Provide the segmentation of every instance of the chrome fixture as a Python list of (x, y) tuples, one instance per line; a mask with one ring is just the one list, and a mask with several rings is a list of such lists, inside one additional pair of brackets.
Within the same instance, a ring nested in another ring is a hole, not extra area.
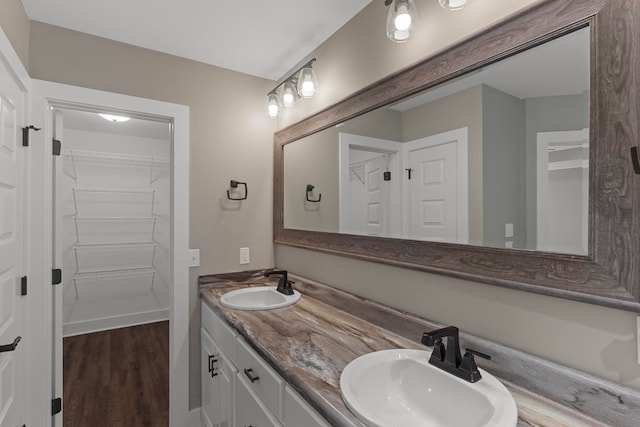
[(269, 117), (276, 117), (280, 114), (282, 106), (288, 108), (293, 107), (300, 98), (309, 98), (313, 97), (317, 90), (317, 80), (312, 65), (317, 59), (313, 58), (297, 69), (289, 74), (284, 78), (280, 80), (276, 87), (267, 94), (267, 113)]
[[(418, 18), (414, 0), (385, 0), (385, 5), (390, 6), (387, 16), (386, 30), (388, 38), (392, 41), (398, 43), (402, 43), (411, 38), (416, 27)], [(439, 0), (440, 6), (448, 10), (459, 10), (466, 6), (472, 0)]]

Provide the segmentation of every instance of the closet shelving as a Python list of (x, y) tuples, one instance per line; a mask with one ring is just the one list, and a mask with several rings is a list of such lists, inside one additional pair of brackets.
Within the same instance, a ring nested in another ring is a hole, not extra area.
[(158, 217), (154, 214), (155, 192), (150, 186), (154, 183), (154, 169), (170, 164), (168, 159), (162, 157), (81, 150), (64, 150), (65, 159), (71, 162), (71, 173), (67, 173), (78, 183), (79, 162), (90, 162), (91, 167), (96, 162), (116, 163), (134, 167), (149, 168), (149, 185), (143, 188), (126, 188), (72, 187), (74, 211), (73, 218), (76, 242), (73, 247), (76, 264), (76, 271), (72, 278), (77, 299), (81, 296), (83, 285), (93, 284), (116, 289), (147, 290), (153, 291), (157, 272), (154, 266), (157, 244), (154, 239)]

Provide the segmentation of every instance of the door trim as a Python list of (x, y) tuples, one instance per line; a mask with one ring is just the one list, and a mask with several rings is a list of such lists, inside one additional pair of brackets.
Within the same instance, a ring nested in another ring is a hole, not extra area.
[(52, 267), (52, 187), (50, 181), (53, 173), (51, 157), (52, 140), (51, 106), (75, 105), (90, 108), (100, 107), (131, 114), (141, 113), (173, 119), (173, 133), (171, 179), (172, 218), (171, 223), (171, 237), (173, 249), (172, 270), (174, 287), (170, 315), (170, 426), (186, 426), (190, 417), (188, 405), (189, 385), (189, 348), (188, 344), (189, 308), (189, 271), (187, 262), (189, 219), (189, 107), (181, 105), (33, 79), (33, 109), (31, 118), (37, 127), (42, 127), (43, 131), (33, 135), (31, 173), (34, 191), (29, 208), (34, 231), (32, 239), (34, 268), (41, 279), (32, 291), (38, 296), (29, 324), (34, 343), (29, 365), (32, 376), (33, 402), (37, 403), (38, 408), (29, 424), (47, 426), (51, 425), (50, 404), (54, 372), (52, 364), (41, 361), (53, 360), (53, 339), (51, 329), (51, 321), (53, 314), (53, 288), (46, 278)]

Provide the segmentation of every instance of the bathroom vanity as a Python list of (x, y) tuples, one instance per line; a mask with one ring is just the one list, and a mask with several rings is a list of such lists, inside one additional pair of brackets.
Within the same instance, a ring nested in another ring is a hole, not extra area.
[[(340, 375), (346, 365), (361, 355), (380, 350), (399, 348), (426, 349), (419, 343), (422, 333), (442, 326), (309, 280), (291, 275), (294, 289), (303, 295), (296, 304), (275, 310), (245, 311), (230, 309), (220, 303), (220, 297), (230, 291), (251, 286), (275, 285), (277, 279), (263, 277), (264, 270), (234, 273), (199, 277), (202, 302), (202, 425), (212, 425), (226, 421), (232, 426), (363, 426), (343, 403), (340, 393)], [(640, 408), (640, 392), (532, 356), (485, 340), (461, 334), (461, 344), (465, 349), (469, 346), (493, 356), (491, 361), (478, 360), (479, 366), (499, 378), (515, 398), (518, 408), (518, 426), (573, 426), (586, 425), (635, 426)]]

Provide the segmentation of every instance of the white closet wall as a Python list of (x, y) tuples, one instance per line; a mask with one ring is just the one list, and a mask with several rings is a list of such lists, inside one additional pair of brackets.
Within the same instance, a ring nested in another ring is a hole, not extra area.
[(122, 135), (65, 128), (63, 142), (64, 169), (63, 173), (64, 235), (63, 269), (64, 273), (63, 332), (66, 336), (168, 319), (171, 299), (170, 242), (170, 136), (168, 124), (157, 124), (166, 127), (166, 139)]

